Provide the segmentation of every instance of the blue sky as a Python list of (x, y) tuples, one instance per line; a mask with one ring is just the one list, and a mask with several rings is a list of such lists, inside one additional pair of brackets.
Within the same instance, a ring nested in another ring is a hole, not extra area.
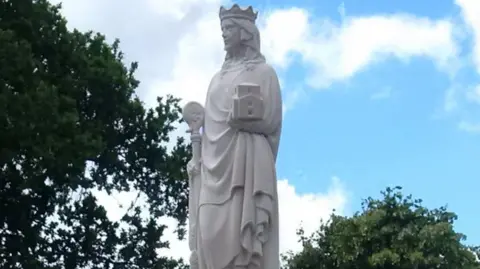
[[(431, 208), (445, 205), (460, 216), (455, 228), (468, 236), (467, 244), (480, 244), (480, 234), (476, 228), (480, 222), (475, 205), (480, 204), (480, 165), (480, 74), (480, 18), (480, 0), (426, 0), (420, 1), (340, 0), (239, 0), (241, 6), (251, 5), (260, 12), (258, 23), (262, 38), (262, 51), (277, 71), (281, 80), (285, 109), (282, 138), (277, 166), (280, 207), (281, 250), (298, 249), (296, 230), (301, 225), (311, 232), (318, 228), (320, 219), (327, 217), (333, 208), (346, 215), (360, 209), (361, 199), (369, 196), (378, 197), (387, 186), (404, 186), (404, 192), (423, 199), (425, 205)], [(157, 96), (172, 94), (186, 101), (204, 102), (209, 81), (221, 65), (224, 57), (218, 15), (219, 5), (232, 5), (227, 0), (138, 0), (134, 9), (128, 0), (63, 0), (63, 12), (70, 27), (101, 32), (111, 41), (119, 37), (126, 61), (139, 61), (137, 76), (141, 83), (137, 93), (148, 106), (154, 105)], [(118, 201), (128, 204), (136, 197), (136, 193), (124, 193), (112, 196), (103, 193), (97, 196), (112, 219), (119, 219), (122, 212)], [(172, 246), (170, 255), (189, 258), (188, 243), (175, 241), (173, 233), (167, 236)], [(186, 136), (186, 126), (181, 126), (172, 136)], [(166, 219), (166, 224), (173, 228), (175, 221)]]
[[(285, 117), (278, 167), (280, 176), (290, 179), (299, 192), (310, 192), (316, 189), (326, 189), (330, 183), (327, 179), (334, 175), (342, 179), (350, 194), (347, 213), (360, 209), (360, 199), (370, 196), (378, 197), (381, 190), (388, 186), (403, 185), (405, 193), (424, 199), (425, 206), (434, 207), (446, 205), (460, 216), (455, 228), (468, 235), (467, 243), (480, 244), (480, 234), (477, 227), (480, 223), (480, 217), (478, 213), (480, 181), (480, 135), (459, 130), (458, 126), (459, 116), (442, 112), (446, 92), (454, 83), (466, 88), (479, 81), (473, 63), (465, 62), (454, 81), (446, 74), (437, 70), (430, 59), (421, 56), (411, 58), (407, 64), (393, 57), (389, 57), (366, 68), (346, 81), (334, 83), (325, 90), (316, 91), (305, 86), (309, 97), (302, 98)], [(407, 13), (433, 19), (451, 18), (460, 22), (460, 9), (451, 1), (401, 1), (345, 0), (344, 5), (348, 16), (365, 16), (379, 14)], [(341, 20), (338, 10), (341, 1), (324, 1), (320, 4), (307, 0), (297, 1), (296, 5), (313, 8), (315, 16), (325, 16), (337, 21)], [(288, 81), (303, 80), (305, 71), (300, 64), (288, 71)], [(458, 41), (464, 57), (471, 53), (471, 37)], [(472, 117), (479, 116), (477, 109), (471, 108)], [(275, 5), (289, 5), (290, 1), (280, 1)], [(240, 1), (256, 5), (256, 1)], [(376, 94), (385, 98), (372, 98)], [(260, 6), (267, 2), (260, 1)]]

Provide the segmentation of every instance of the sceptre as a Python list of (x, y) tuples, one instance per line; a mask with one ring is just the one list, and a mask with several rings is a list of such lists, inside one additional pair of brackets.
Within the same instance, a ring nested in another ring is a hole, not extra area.
[(198, 199), (200, 188), (200, 175), (201, 153), (201, 138), (200, 129), (203, 125), (204, 121), (204, 109), (202, 105), (197, 102), (189, 102), (184, 106), (182, 114), (185, 121), (189, 125), (189, 130), (192, 146), (192, 158), (187, 165), (187, 169), (189, 180), (189, 233), (188, 238), (189, 248), (191, 252), (190, 259), (190, 267), (193, 269), (198, 269), (197, 242), (197, 215)]

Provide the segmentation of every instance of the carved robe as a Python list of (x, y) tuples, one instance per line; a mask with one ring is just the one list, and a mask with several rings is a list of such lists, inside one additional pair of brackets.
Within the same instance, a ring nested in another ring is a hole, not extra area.
[[(264, 62), (261, 62), (249, 67), (241, 66), (218, 73), (213, 77), (208, 90), (205, 108), (205, 118), (202, 139), (202, 149), (201, 184), (197, 212), (198, 219), (197, 244), (199, 259), (199, 269), (247, 268), (252, 269), (279, 269), (279, 223), (276, 172), (275, 165), (280, 138), (282, 117), (282, 105), (279, 81), (273, 68)], [(263, 121), (241, 122), (234, 126), (228, 122), (235, 86), (241, 83), (254, 83), (260, 85), (265, 109)]]

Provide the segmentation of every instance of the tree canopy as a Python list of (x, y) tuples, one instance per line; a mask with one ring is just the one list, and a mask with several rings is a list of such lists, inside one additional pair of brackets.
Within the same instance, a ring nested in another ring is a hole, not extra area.
[(382, 199), (367, 198), (362, 203), (362, 211), (355, 213), (352, 217), (348, 217), (332, 214), (331, 219), (327, 222), (322, 223), (318, 231), (311, 236), (307, 236), (302, 230), (298, 231), (304, 249), (298, 253), (292, 253), (285, 255), (285, 264), (287, 269), (434, 269), (480, 269), (480, 263), (473, 253), (478, 249), (468, 247), (462, 244), (465, 236), (454, 231), (453, 226), (457, 216), (443, 207), (430, 210), (422, 205), (422, 201), (402, 194), (400, 187), (386, 189), (382, 194)]
[[(140, 83), (133, 77), (138, 64), (125, 65), (118, 41), (109, 45), (101, 34), (67, 29), (66, 21), (60, 14), (60, 6), (53, 6), (45, 0), (0, 0), (0, 244), (0, 268), (130, 268), (173, 268), (181, 266), (179, 262), (162, 257), (161, 249), (169, 246), (161, 237), (165, 227), (158, 219), (167, 216), (176, 218), (180, 223), (178, 233), (181, 238), (187, 214), (187, 186), (185, 166), (190, 156), (190, 148), (181, 140), (169, 142), (176, 144), (171, 153), (165, 148), (175, 124), (180, 120), (178, 100), (170, 96), (159, 98), (156, 108), (147, 109), (134, 92)], [(108, 218), (104, 207), (100, 206), (94, 194), (97, 190), (109, 192), (118, 191), (134, 191), (145, 197), (146, 205), (133, 204), (120, 221), (113, 221)], [(147, 217), (141, 215), (142, 209), (148, 211)]]

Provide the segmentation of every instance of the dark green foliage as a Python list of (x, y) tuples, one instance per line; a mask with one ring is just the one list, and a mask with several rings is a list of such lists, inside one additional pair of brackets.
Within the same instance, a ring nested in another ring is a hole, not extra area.
[[(176, 268), (182, 265), (173, 260), (162, 258), (161, 249), (169, 245), (160, 238), (165, 227), (157, 220), (164, 215), (174, 217), (180, 221), (180, 232), (184, 226), (187, 214), (187, 184), (185, 167), (191, 151), (180, 138), (171, 154), (165, 148), (169, 133), (175, 129), (172, 124), (179, 121), (178, 100), (172, 97), (159, 98), (156, 109), (146, 109), (134, 93), (139, 83), (134, 77), (136, 62), (128, 69), (123, 64), (118, 40), (109, 46), (102, 35), (68, 30), (64, 19), (59, 15), (59, 7), (52, 6), (45, 0), (0, 0), (0, 268), (103, 268)], [(140, 206), (134, 204), (119, 223), (107, 219), (105, 208), (99, 206), (93, 193), (97, 190), (114, 191), (134, 191), (146, 197), (146, 218), (140, 218)]]
[(362, 203), (362, 211), (351, 217), (344, 217), (333, 214), (328, 223), (323, 223), (317, 233), (307, 238), (301, 230), (299, 233), (304, 250), (296, 254), (291, 253), (285, 256), (286, 267), (290, 269), (479, 269), (480, 265), (472, 253), (475, 249), (464, 246), (461, 242), (465, 236), (454, 231), (453, 224), (457, 217), (454, 213), (449, 212), (443, 207), (436, 209), (430, 210), (421, 205), (421, 200), (414, 199), (410, 196), (403, 196), (400, 187), (386, 189), (382, 194), (384, 198), (380, 200), (369, 198)]

